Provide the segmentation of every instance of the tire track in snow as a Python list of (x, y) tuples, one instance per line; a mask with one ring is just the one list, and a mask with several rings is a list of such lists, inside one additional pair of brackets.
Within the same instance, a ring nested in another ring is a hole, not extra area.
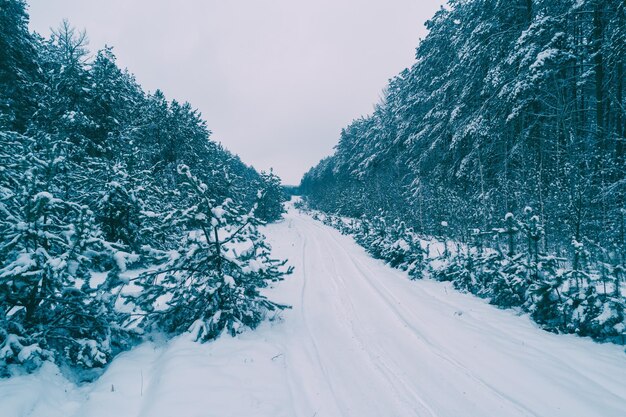
[[(522, 353), (526, 355), (532, 352), (537, 359), (551, 358), (548, 362), (549, 371), (542, 370), (541, 375), (548, 378), (561, 374), (563, 378), (572, 379), (585, 382), (578, 388), (588, 391), (593, 387), (593, 391), (609, 397), (617, 404), (624, 402), (624, 398), (616, 388), (619, 384), (618, 379), (612, 378), (612, 370), (604, 368), (604, 373), (598, 369), (591, 369), (593, 372), (580, 361), (580, 357), (572, 356), (569, 363), (563, 356), (556, 355), (564, 340), (550, 339), (554, 337), (565, 337), (545, 334), (542, 343), (546, 344), (546, 339), (550, 338), (549, 343), (554, 345), (554, 349), (542, 349), (536, 345), (538, 341), (532, 337), (528, 340), (522, 338), (529, 331), (523, 327), (507, 321), (508, 326), (497, 326), (488, 320), (481, 320), (479, 326), (470, 322), (462, 322), (467, 326), (482, 330), (488, 329), (487, 334), (494, 334), (504, 333), (502, 349), (513, 349), (513, 353)], [(388, 303), (403, 319), (408, 324), (412, 322), (420, 322), (415, 312), (404, 306), (383, 280), (375, 279), (376, 273), (369, 264), (359, 259), (355, 260), (350, 256), (345, 244), (338, 240), (338, 231), (309, 219), (319, 229), (325, 231), (339, 248), (344, 251), (352, 263), (369, 282), (372, 287), (379, 286), (387, 295), (380, 293), (387, 299)], [(454, 354), (445, 345), (435, 342), (413, 326), (409, 326), (427, 343), (435, 348), (434, 353), (442, 352), (442, 358), (447, 360), (456, 366), (464, 370), (466, 374), (508, 401), (516, 405), (524, 411), (536, 416), (536, 413), (482, 378), (454, 358)], [(427, 301), (433, 300), (437, 303), (431, 302), (432, 308), (427, 309), (431, 313), (440, 314), (435, 304), (447, 305), (452, 311), (457, 310), (459, 305), (446, 296), (418, 284), (413, 287), (426, 296), (422, 298)], [(407, 279), (406, 274), (385, 265), (385, 276), (394, 275), (398, 279)], [(523, 352), (516, 351), (515, 343), (524, 347)], [(532, 325), (531, 332), (544, 332)], [(560, 388), (571, 390), (571, 386), (564, 385)], [(486, 314), (488, 319), (493, 317), (483, 310), (482, 314)], [(487, 306), (495, 310), (497, 308), (481, 303), (481, 306)], [(373, 260), (368, 254), (366, 260)], [(574, 361), (578, 364), (574, 365), (570, 361)], [(365, 250), (359, 249), (365, 254)]]
[[(285, 372), (291, 405), (292, 413), (294, 417), (302, 414), (297, 411), (297, 406), (296, 395), (295, 382), (294, 367), (291, 366), (291, 358), (288, 352), (287, 346), (283, 342), (282, 350), (285, 354), (284, 358), (285, 364)], [(300, 266), (303, 267), (305, 260), (304, 253), (306, 249), (306, 240), (297, 229), (293, 227), (294, 219), (289, 219), (288, 224), (288, 229), (291, 231), (295, 231), (297, 238), (296, 240), (302, 242), (300, 252), (302, 255)], [(302, 287), (299, 294), (302, 294), (303, 290)], [(303, 282), (301, 287), (304, 286), (304, 282)], [(301, 300), (302, 302), (302, 295)]]
[[(547, 357), (551, 358), (551, 362), (555, 364), (554, 369), (558, 371), (558, 367), (567, 367), (569, 373), (575, 373), (575, 377), (583, 379), (595, 385), (600, 390), (610, 393), (615, 396), (616, 400), (622, 399), (618, 393), (612, 389), (613, 385), (606, 383), (606, 375), (602, 375), (602, 378), (598, 378), (598, 375), (592, 375), (587, 372), (583, 372), (583, 368), (574, 366), (563, 359), (563, 355), (557, 355), (549, 350), (541, 349), (531, 340), (525, 340), (519, 333), (519, 327), (506, 327), (498, 326), (488, 320), (481, 320), (479, 326), (472, 324), (464, 323), (476, 329), (488, 327), (490, 330), (506, 333), (507, 337), (506, 341), (515, 343), (519, 345), (523, 345), (527, 351), (532, 350), (536, 357)], [(446, 297), (437, 292), (423, 286), (415, 287), (429, 298), (434, 299), (439, 303), (444, 304), (454, 309), (456, 305)], [(531, 322), (531, 326), (539, 331), (543, 331), (535, 324)], [(470, 297), (476, 297), (469, 294), (464, 294)], [(554, 351), (558, 351), (558, 347), (555, 347)], [(577, 337), (568, 335), (565, 337)], [(495, 307), (488, 304), (489, 307)], [(458, 294), (463, 294), (459, 291)]]
[[(307, 274), (307, 244), (308, 242), (306, 236), (302, 240), (302, 257), (301, 261), (302, 273), (302, 284), (300, 294), (300, 311), (301, 319), (311, 346), (313, 350), (313, 359), (321, 372), (326, 385), (332, 398), (334, 407), (339, 413), (338, 415), (345, 415), (342, 411), (337, 397), (333, 388), (332, 383), (325, 365), (322, 360), (319, 349), (317, 340), (311, 330), (308, 320), (306, 310), (306, 294), (308, 277)], [(315, 415), (317, 415), (320, 409), (317, 404), (314, 406), (315, 410)], [(312, 405), (316, 403), (308, 398)], [(303, 392), (304, 397), (308, 395)]]
[[(413, 390), (409, 389), (410, 383), (403, 378), (398, 371), (394, 371), (384, 360), (386, 352), (374, 352), (362, 338), (357, 328), (371, 327), (365, 322), (359, 321), (357, 326), (354, 321), (359, 315), (350, 298), (351, 294), (337, 267), (337, 252), (331, 251), (325, 246), (325, 256), (320, 258), (328, 262), (332, 270), (329, 276), (333, 281), (336, 296), (341, 300), (342, 316), (338, 322), (345, 322), (354, 340), (358, 345), (359, 349), (366, 355), (370, 366), (386, 383), (386, 385), (392, 388), (396, 404), (402, 408), (402, 414), (392, 414), (406, 416), (411, 415), (437, 417), (435, 412), (429, 404)], [(319, 230), (316, 224), (301, 223), (315, 231)]]
[(345, 256), (359, 273), (369, 285), (385, 303), (390, 310), (394, 312), (397, 318), (403, 323), (405, 328), (410, 329), (414, 338), (425, 344), (429, 347), (430, 353), (438, 357), (459, 370), (466, 376), (493, 393), (493, 394), (511, 405), (524, 415), (539, 417), (534, 412), (514, 399), (508, 396), (479, 377), (462, 364), (447, 354), (444, 354), (445, 348), (434, 342), (422, 332), (417, 329), (406, 317), (407, 313), (405, 307), (381, 281), (372, 279), (373, 272), (370, 267), (354, 260), (341, 242), (338, 241), (334, 235), (336, 231), (324, 225), (320, 225), (316, 223), (311, 223), (317, 228), (322, 231), (332, 240), (336, 247), (343, 252)]

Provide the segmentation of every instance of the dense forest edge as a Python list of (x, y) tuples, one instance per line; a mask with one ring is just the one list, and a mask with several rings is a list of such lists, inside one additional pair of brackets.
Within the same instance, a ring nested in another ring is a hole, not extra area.
[(28, 30), (27, 4), (22, 0), (0, 0), (0, 377), (36, 370), (44, 361), (51, 361), (75, 380), (95, 379), (117, 354), (158, 333), (170, 337), (190, 330), (198, 341), (210, 340), (224, 333), (235, 334), (246, 328), (255, 328), (270, 312), (286, 308), (265, 298), (259, 290), (290, 272), (284, 261), (273, 259), (258, 226), (281, 218), (285, 197), (278, 176), (254, 170), (213, 140), (199, 112), (189, 104), (166, 99), (162, 92), (146, 93), (129, 72), (118, 67), (111, 47), (90, 54), (87, 35), (64, 21), (47, 39)]
[[(625, 62), (626, 36), (626, 3), (615, 0), (451, 0), (427, 24), (429, 33), (418, 45), (415, 65), (391, 79), (373, 114), (355, 120), (342, 131), (334, 153), (304, 175), (299, 188), (309, 207), (334, 216), (346, 216), (360, 221), (350, 233), (374, 255), (406, 268), (424, 257), (413, 235), (431, 236), (460, 245), (461, 251), (447, 251), (436, 279), (454, 281), (456, 288), (489, 298), (497, 306), (523, 308), (545, 329), (624, 343), (625, 319), (624, 276), (626, 269), (626, 167), (624, 157), (626, 134)], [(413, 275), (420, 278), (425, 268), (413, 266)]]

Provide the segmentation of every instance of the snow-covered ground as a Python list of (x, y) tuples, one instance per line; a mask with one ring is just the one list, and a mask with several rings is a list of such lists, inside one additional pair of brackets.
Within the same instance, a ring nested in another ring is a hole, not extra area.
[(103, 376), (93, 384), (77, 387), (63, 379), (51, 365), (33, 375), (0, 380), (0, 417), (36, 416), (41, 417), (226, 417), (230, 416), (253, 417), (407, 416), (444, 417), (496, 416), (597, 417), (626, 416), (626, 354), (616, 345), (602, 345), (578, 337), (553, 335), (538, 329), (528, 318), (495, 308), (472, 296), (458, 293), (445, 283), (408, 280), (404, 273), (394, 270), (371, 258), (349, 238), (291, 209), (284, 222), (265, 228), (276, 257), (289, 259), (296, 272), (267, 293), (272, 299), (293, 305), (278, 318), (236, 338), (224, 337), (213, 343), (199, 345), (183, 336), (163, 346), (148, 343), (118, 357)]

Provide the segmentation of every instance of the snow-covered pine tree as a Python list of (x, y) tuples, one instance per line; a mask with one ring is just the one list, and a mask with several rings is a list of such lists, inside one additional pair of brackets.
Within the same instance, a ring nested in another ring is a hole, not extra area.
[(566, 298), (563, 293), (563, 284), (566, 280), (566, 276), (561, 268), (559, 264), (560, 260), (553, 256), (541, 255), (536, 265), (531, 267), (531, 279), (532, 283), (529, 288), (525, 308), (536, 322), (542, 325), (544, 329), (552, 331), (565, 331), (568, 326), (568, 317), (566, 311)]
[(121, 162), (109, 167), (104, 183), (101, 187), (96, 205), (97, 219), (107, 240), (113, 242), (119, 242), (131, 248), (135, 251), (139, 251), (141, 246), (139, 237), (142, 215), (142, 205), (136, 194), (136, 188), (137, 179), (130, 176), (125, 166)]
[(490, 300), (491, 304), (506, 308), (522, 306), (526, 300), (526, 296), (530, 283), (528, 277), (528, 265), (526, 264), (524, 254), (517, 254), (513, 256), (506, 256), (502, 261), (501, 267), (497, 272), (490, 284), (488, 293), (491, 297)]
[(391, 225), (385, 238), (382, 243), (381, 257), (392, 267), (407, 271), (414, 278), (421, 278), (423, 266), (424, 252), (421, 246), (418, 236), (414, 233), (412, 229), (406, 227), (404, 222), (396, 219)]
[(472, 287), (475, 280), (475, 263), (472, 255), (468, 252), (461, 251), (450, 257), (440, 257), (439, 261), (434, 268), (431, 268), (431, 274), (437, 281), (451, 281), (456, 289), (463, 291), (469, 291)]
[(374, 257), (378, 259), (383, 259), (384, 242), (388, 233), (387, 223), (382, 212), (380, 212), (379, 215), (375, 216), (370, 223), (369, 232), (365, 237), (363, 245), (368, 252)]
[(253, 215), (253, 211), (246, 212), (229, 198), (220, 204), (214, 200), (206, 185), (191, 173), (187, 166), (179, 165), (178, 171), (182, 178), (180, 185), (186, 201), (185, 207), (175, 209), (164, 217), (173, 231), (180, 230), (180, 244), (170, 252), (169, 260), (153, 271), (147, 272), (140, 276), (137, 283), (144, 289), (140, 294), (128, 297), (127, 302), (134, 304), (139, 320), (139, 326), (148, 331), (163, 331), (169, 334), (178, 334), (192, 330), (195, 339), (202, 341), (210, 340), (225, 332), (234, 335), (246, 327), (253, 328), (259, 324), (268, 312), (286, 307), (266, 299), (259, 291), (270, 282), (280, 280), (292, 269), (284, 267), (286, 262), (270, 259), (269, 249), (258, 229), (259, 222)]
[(504, 261), (505, 256), (501, 250), (493, 250), (489, 249), (482, 252), (478, 259), (478, 264), (476, 276), (476, 280), (479, 290), (475, 294), (485, 297), (491, 297), (491, 288), (492, 282), (497, 278)]
[(528, 276), (529, 272), (528, 258), (526, 254), (516, 252), (516, 237), (520, 229), (520, 224), (512, 213), (507, 213), (504, 219), (505, 227), (494, 230), (500, 235), (506, 238), (507, 253), (503, 257), (500, 262), (500, 266), (493, 277), (489, 282), (489, 287), (486, 293), (490, 298), (490, 302), (495, 305), (506, 308), (522, 306), (526, 300), (526, 296), (530, 283)]
[(24, 0), (0, 0), (0, 130), (5, 130), (24, 132), (31, 116), (38, 106), (34, 95), (35, 85), (40, 79), (40, 70), (37, 60), (37, 54), (36, 43), (31, 36), (28, 30), (28, 16), (26, 12), (26, 4)]
[(596, 244), (588, 242), (595, 250), (598, 261), (596, 265), (598, 271), (594, 274), (590, 274), (589, 279), (585, 287), (570, 295), (571, 303), (576, 307), (573, 311), (572, 326), (576, 332), (582, 335), (588, 335), (624, 342), (623, 338), (626, 334), (626, 299), (622, 294), (622, 287), (624, 268), (618, 250), (609, 250)]
[[(118, 68), (111, 48), (105, 47), (92, 59), (88, 51), (86, 32), (76, 30), (65, 20), (48, 40), (29, 32), (24, 0), (0, 0), (0, 374), (7, 374), (10, 369), (32, 370), (44, 358), (79, 369), (100, 368), (132, 341), (133, 333), (125, 330), (126, 316), (114, 308), (124, 282), (122, 273), (129, 262), (160, 263), (176, 246), (186, 224), (166, 217), (189, 200), (179, 192), (175, 167), (184, 160), (210, 189), (206, 194), (221, 202), (232, 196), (248, 211), (254, 203), (261, 179), (258, 173), (209, 138), (210, 132), (198, 112), (187, 103), (168, 101), (160, 91), (148, 96), (129, 73)], [(243, 293), (259, 305), (263, 302), (254, 289), (261, 285), (251, 277), (272, 276), (272, 267), (255, 274), (230, 274), (239, 280), (234, 294)], [(238, 253), (237, 260), (243, 263), (268, 255), (261, 240), (248, 227), (240, 232), (254, 242), (254, 250)], [(236, 237), (227, 242), (235, 246)]]
[(1, 149), (11, 150), (11, 156), (2, 151), (0, 159), (13, 161), (0, 171), (0, 185), (2, 192), (0, 203), (0, 300), (0, 374), (10, 373), (13, 364), (27, 370), (35, 369), (44, 359), (54, 360), (58, 365), (77, 367), (84, 370), (103, 367), (119, 351), (126, 347), (129, 335), (117, 325), (124, 317), (114, 309), (115, 300), (114, 289), (122, 283), (114, 270), (103, 283), (91, 282), (93, 268), (114, 268), (117, 249), (104, 240), (88, 207), (62, 198), (59, 173), (71, 169), (62, 149), (64, 143), (47, 142), (47, 147), (27, 137), (0, 133)]
[(286, 197), (281, 185), (280, 178), (274, 174), (271, 169), (269, 173), (261, 172), (261, 188), (258, 195), (257, 207), (254, 213), (255, 217), (263, 221), (270, 222), (276, 221), (280, 219), (285, 211), (283, 204), (286, 200)]
[(454, 287), (459, 290), (476, 294), (480, 292), (479, 282), (477, 278), (479, 270), (479, 260), (477, 252), (470, 246), (459, 251), (450, 262), (446, 270), (441, 273), (440, 276), (450, 276), (449, 280), (453, 281)]

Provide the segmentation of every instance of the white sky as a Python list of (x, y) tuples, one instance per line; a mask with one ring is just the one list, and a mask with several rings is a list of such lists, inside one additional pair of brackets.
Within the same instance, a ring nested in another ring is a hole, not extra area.
[(201, 111), (213, 133), (212, 137), (258, 169), (273, 168), (286, 184), (298, 184), (303, 173), (325, 156), (330, 155), (342, 129), (353, 119), (371, 112), (389, 78), (412, 64), (416, 47), (426, 31), (423, 25), (445, 1), (438, 0), (236, 0), (30, 0), (31, 28), (45, 36), (66, 17), (75, 27), (87, 29), (91, 49), (95, 51), (106, 44), (113, 46), (120, 66), (128, 68), (146, 90), (162, 89), (169, 99), (189, 102)]

